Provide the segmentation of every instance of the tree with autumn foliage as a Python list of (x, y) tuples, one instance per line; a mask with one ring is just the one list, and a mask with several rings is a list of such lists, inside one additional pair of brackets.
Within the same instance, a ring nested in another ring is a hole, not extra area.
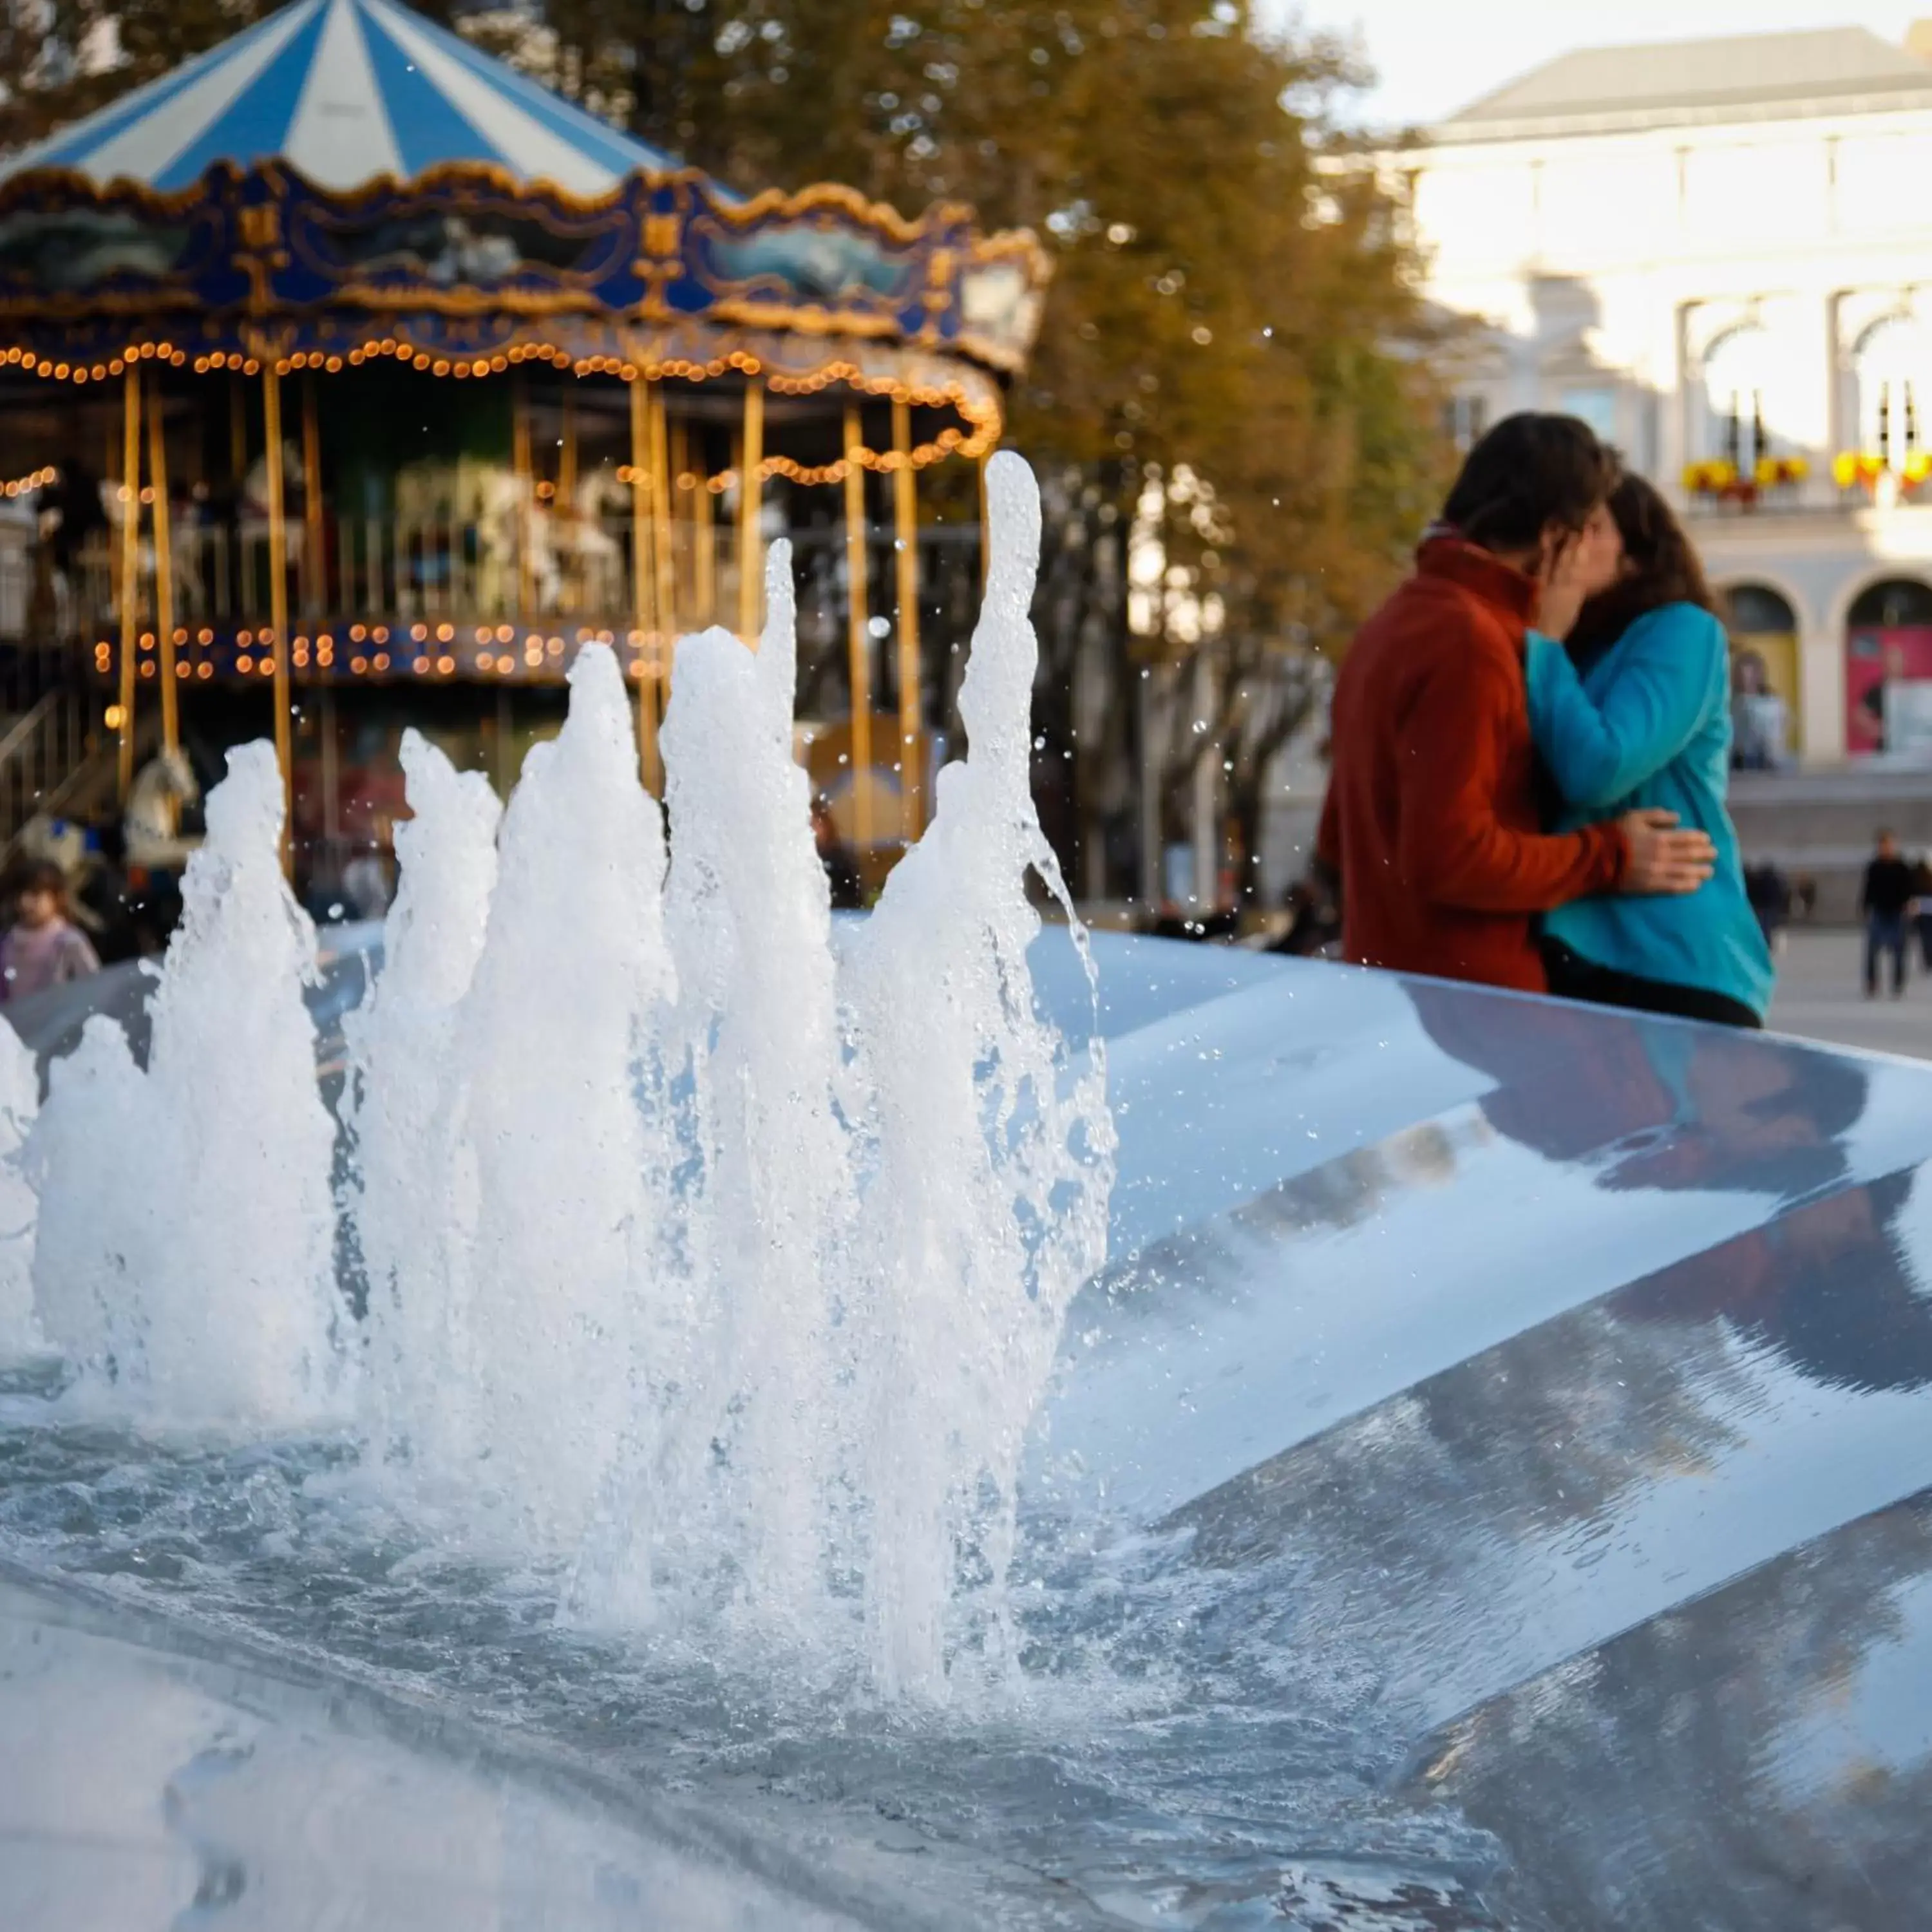
[[(1151, 773), (1162, 802), (1162, 841), (1180, 832), (1206, 760), (1254, 851), (1268, 764), (1317, 688), (1306, 653), (1336, 650), (1397, 575), (1442, 482), (1425, 332), (1395, 208), (1376, 174), (1335, 133), (1330, 109), (1351, 76), (1336, 46), (1263, 30), (1240, 0), (534, 0), (531, 8), (458, 14), (459, 28), (614, 121), (742, 189), (838, 180), (910, 212), (937, 200), (967, 200), (988, 227), (1031, 227), (1048, 247), (1055, 268), (1037, 354), (1012, 396), (1009, 438), (1040, 470), (1049, 514), (1042, 607), (1041, 724), (1052, 770), (1069, 779), (1061, 839), (1089, 853), (1078, 876), (1090, 891), (1130, 884), (1098, 855), (1131, 848), (1134, 798)], [(15, 85), (0, 108), (16, 140), (178, 63), (268, 10), (250, 0), (44, 0), (40, 14), (10, 13)], [(1161, 594), (1130, 599), (1129, 544), (1156, 505)], [(1143, 681), (1167, 693), (1166, 711), (1137, 701)]]

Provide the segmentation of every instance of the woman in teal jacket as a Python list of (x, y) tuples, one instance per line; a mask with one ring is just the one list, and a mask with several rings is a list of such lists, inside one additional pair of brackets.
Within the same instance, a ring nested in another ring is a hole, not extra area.
[(1770, 1000), (1774, 974), (1762, 932), (1746, 897), (1737, 836), (1725, 806), (1732, 740), (1728, 646), (1693, 547), (1663, 497), (1641, 478), (1626, 476), (1610, 501), (1624, 550), (1621, 577), (1586, 605), (1567, 645), (1532, 632), (1526, 660), (1529, 708), (1534, 743), (1564, 801), (1556, 829), (1567, 830), (1640, 808), (1660, 808), (1708, 834), (1717, 854), (1712, 878), (1686, 897), (1604, 897), (1575, 901), (1544, 916), (1544, 948), (1552, 990), (1558, 995), (1746, 1026), (1761, 1026)]

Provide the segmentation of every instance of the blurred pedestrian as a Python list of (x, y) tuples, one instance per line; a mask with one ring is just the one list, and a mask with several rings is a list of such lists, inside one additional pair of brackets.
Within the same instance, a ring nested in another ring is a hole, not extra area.
[(1594, 550), (1612, 550), (1616, 532), (1606, 506), (1618, 474), (1616, 457), (1580, 419), (1525, 412), (1499, 422), (1471, 450), (1435, 526), (1424, 534), (1411, 576), (1363, 626), (1338, 673), (1332, 715), (1332, 766), (1316, 856), (1340, 886), (1345, 957), (1359, 964), (1544, 992), (1549, 982), (1532, 922), (1538, 914), (1593, 892), (1690, 893), (1709, 876), (1713, 846), (1702, 830), (1677, 830), (1670, 812), (1646, 809), (1553, 836), (1540, 830), (1523, 671), (1525, 642), (1555, 568), (1590, 530)]
[(1913, 900), (1910, 911), (1919, 942), (1922, 964), (1928, 973), (1932, 973), (1932, 855), (1922, 856), (1913, 867)]
[(1792, 912), (1794, 896), (1792, 886), (1781, 868), (1774, 862), (1767, 861), (1745, 869), (1744, 882), (1748, 898), (1763, 932), (1766, 942), (1775, 955), (1784, 950), (1786, 927)]
[(88, 976), (99, 970), (100, 963), (91, 944), (74, 922), (67, 875), (56, 863), (43, 860), (31, 866), (19, 884), (14, 923), (0, 940), (0, 999), (11, 1002)]
[(1866, 998), (1876, 998), (1879, 987), (1879, 958), (1882, 952), (1891, 958), (1891, 992), (1895, 998), (1903, 994), (1906, 971), (1906, 917), (1914, 892), (1914, 868), (1903, 859), (1893, 832), (1882, 829), (1877, 836), (1875, 854), (1864, 872), (1859, 905), (1865, 924), (1864, 965)]
[(1300, 957), (1326, 956), (1340, 940), (1341, 922), (1330, 883), (1318, 872), (1290, 886), (1284, 907), (1289, 916), (1286, 929), (1268, 946), (1268, 951)]
[(1694, 544), (1660, 494), (1641, 477), (1624, 476), (1608, 500), (1619, 550), (1610, 580), (1580, 544), (1552, 574), (1526, 657), (1530, 720), (1537, 746), (1565, 801), (1555, 829), (1576, 830), (1600, 814), (1651, 808), (1708, 834), (1716, 856), (1711, 878), (1693, 895), (1670, 897), (1591, 894), (1554, 908), (1543, 921), (1544, 949), (1551, 992), (1565, 997), (1751, 1028), (1760, 1027), (1769, 1006), (1774, 976), (1767, 934), (1747, 892), (1737, 835), (1725, 806), (1732, 733), (1728, 645)]

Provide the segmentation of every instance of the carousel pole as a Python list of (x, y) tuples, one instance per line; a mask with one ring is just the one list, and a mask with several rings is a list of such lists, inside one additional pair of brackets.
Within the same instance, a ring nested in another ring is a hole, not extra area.
[(268, 537), (275, 748), (285, 792), (281, 855), (285, 873), (292, 868), (292, 756), (284, 465), (280, 377), (272, 356), (264, 356), (262, 364), (266, 470), (268, 499)]
[(139, 569), (141, 381), (139, 365), (130, 357), (124, 375), (122, 452), (122, 519), (120, 598), (119, 730), (117, 770), (119, 798), (124, 806), (130, 791), (134, 775)]
[(745, 393), (739, 481), (739, 633), (746, 644), (755, 646), (760, 627), (762, 562), (760, 520), (762, 503), (762, 466), (764, 458), (764, 392), (760, 375), (748, 376)]
[(977, 467), (981, 591), (983, 594), (988, 578), (990, 567), (988, 495), (987, 472), (992, 452), (980, 458)]
[(892, 404), (893, 448), (898, 460), (894, 474), (896, 581), (898, 608), (898, 671), (902, 836), (910, 844), (923, 830), (921, 662), (918, 601), (917, 514), (915, 472), (912, 464), (909, 404), (901, 398)]
[(575, 538), (578, 459), (578, 429), (577, 400), (574, 382), (566, 385), (562, 398), (557, 475), (554, 502), (554, 518), (562, 541), (567, 572), (563, 586), (563, 609), (580, 611), (585, 606), (581, 588), (583, 578)]
[(654, 575), (650, 563), (651, 506), (650, 500), (650, 391), (647, 380), (640, 372), (630, 383), (631, 473), (633, 517), (632, 568), (634, 610), (640, 652), (638, 700), (640, 760), (643, 782), (654, 794), (662, 792), (662, 778), (658, 744), (655, 654), (652, 646), (656, 628)]
[(653, 556), (658, 634), (653, 643), (653, 661), (660, 685), (668, 698), (676, 622), (675, 569), (671, 512), (671, 482), (668, 449), (668, 404), (662, 382), (650, 385), (649, 418)]
[(562, 401), (556, 501), (559, 514), (568, 514), (574, 509), (577, 490), (578, 461), (578, 429), (577, 405), (574, 387), (566, 386)]
[(528, 391), (525, 377), (520, 369), (512, 374), (511, 385), (513, 442), (513, 471), (518, 488), (518, 611), (526, 620), (534, 612), (534, 577), (532, 556), (534, 512), (534, 484)]
[(304, 374), (302, 392), (304, 526), (304, 566), (302, 573), (304, 607), (308, 615), (320, 614), (326, 601), (320, 430), (316, 382), (313, 375)]
[(150, 479), (154, 494), (152, 529), (155, 552), (156, 625), (164, 746), (170, 754), (178, 747), (178, 693), (176, 689), (170, 516), (163, 410), (158, 376), (148, 416)]
[(844, 410), (845, 489), (844, 498), (848, 576), (848, 660), (850, 692), (850, 760), (854, 788), (854, 836), (862, 849), (872, 844), (871, 710), (871, 652), (864, 470), (860, 459), (862, 448), (861, 418), (856, 404), (848, 403)]
[(670, 608), (675, 616), (671, 628), (680, 634), (695, 600), (691, 577), (692, 546), (688, 541), (680, 543), (676, 536), (676, 524), (685, 519), (680, 515), (689, 472), (689, 426), (682, 419), (672, 419), (666, 410), (666, 436), (668, 451), (668, 465), (672, 529), (673, 592)]
[(716, 536), (713, 496), (706, 471), (702, 438), (698, 442), (694, 514), (694, 621), (700, 626), (709, 626), (715, 621), (716, 606)]

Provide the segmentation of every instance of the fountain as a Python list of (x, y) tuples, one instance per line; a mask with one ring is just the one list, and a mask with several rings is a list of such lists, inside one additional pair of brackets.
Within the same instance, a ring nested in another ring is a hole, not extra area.
[(280, 784), (266, 746), (236, 753), (185, 879), (188, 919), (157, 987), (148, 1066), (105, 1018), (58, 1064), (27, 1154), (38, 1198), (32, 1298), (44, 1335), (76, 1370), (76, 1403), (165, 1431), (299, 1430), (352, 1420), (374, 1479), (479, 1549), (565, 1567), (565, 1612), (585, 1628), (676, 1623), (782, 1646), (828, 1669), (859, 1655), (885, 1694), (940, 1696), (962, 1652), (1010, 1668), (1005, 1592), (1021, 1448), (1073, 1293), (1102, 1259), (1112, 1141), (1098, 1043), (1074, 1052), (1035, 1010), (1026, 952), (1040, 925), (1026, 890), (1030, 869), (1067, 904), (1028, 790), (1037, 499), (1024, 465), (1006, 458), (991, 474), (998, 556), (961, 704), (969, 756), (940, 774), (934, 823), (841, 964), (790, 735), (796, 654), (787, 546), (772, 552), (770, 626), (756, 653), (722, 630), (683, 641), (664, 739), (669, 824), (638, 782), (627, 699), (614, 655), (592, 646), (576, 662), (562, 736), (533, 750), (508, 808), (414, 735), (403, 752), (412, 808), (380, 982), (351, 1021), (342, 1216), (363, 1271), (364, 1322), (333, 1276), (334, 1130), (316, 1092), (302, 983), (315, 974), (315, 934), (280, 882)]
[(208, 846), (192, 860), (184, 883), (184, 919), (152, 1001), (152, 1038), (146, 1067), (136, 1066), (122, 1029), (105, 1018), (89, 1022), (76, 1052), (55, 1066), (50, 1094), (25, 1150), (39, 1199), (32, 1266), (35, 1305), (45, 1336), (81, 1370), (81, 1391), (108, 1408), (170, 1428), (304, 1426), (346, 1414), (352, 1366), (332, 1265), (334, 1127), (316, 1087), (313, 1035), (301, 993), (315, 965), (315, 933), (284, 885), (279, 860), (282, 787), (272, 748), (257, 743), (233, 754), (229, 780), (208, 802)]
[[(187, 880), (188, 924), (150, 993), (151, 1035), (62, 1001), (0, 1028), (0, 1923), (38, 1931), (132, 1922), (641, 1924), (1482, 1932), (1912, 1923), (1932, 1773), (1932, 1115), (1922, 1067), (1466, 988), (1042, 924), (1028, 885), (1066, 903), (1027, 789), (1036, 497), (1006, 458), (991, 473), (997, 557), (962, 705), (968, 754), (940, 773), (935, 821), (867, 920), (833, 925), (789, 742), (794, 632), (782, 552), (758, 650), (717, 632), (682, 642), (665, 734), (666, 814), (640, 790), (616, 664), (585, 652), (562, 736), (532, 754), (508, 806), (412, 738), (400, 889), (365, 988), (347, 935), (326, 957), (280, 880), (280, 788), (259, 748), (237, 754)], [(97, 995), (130, 1011), (131, 973)]]

